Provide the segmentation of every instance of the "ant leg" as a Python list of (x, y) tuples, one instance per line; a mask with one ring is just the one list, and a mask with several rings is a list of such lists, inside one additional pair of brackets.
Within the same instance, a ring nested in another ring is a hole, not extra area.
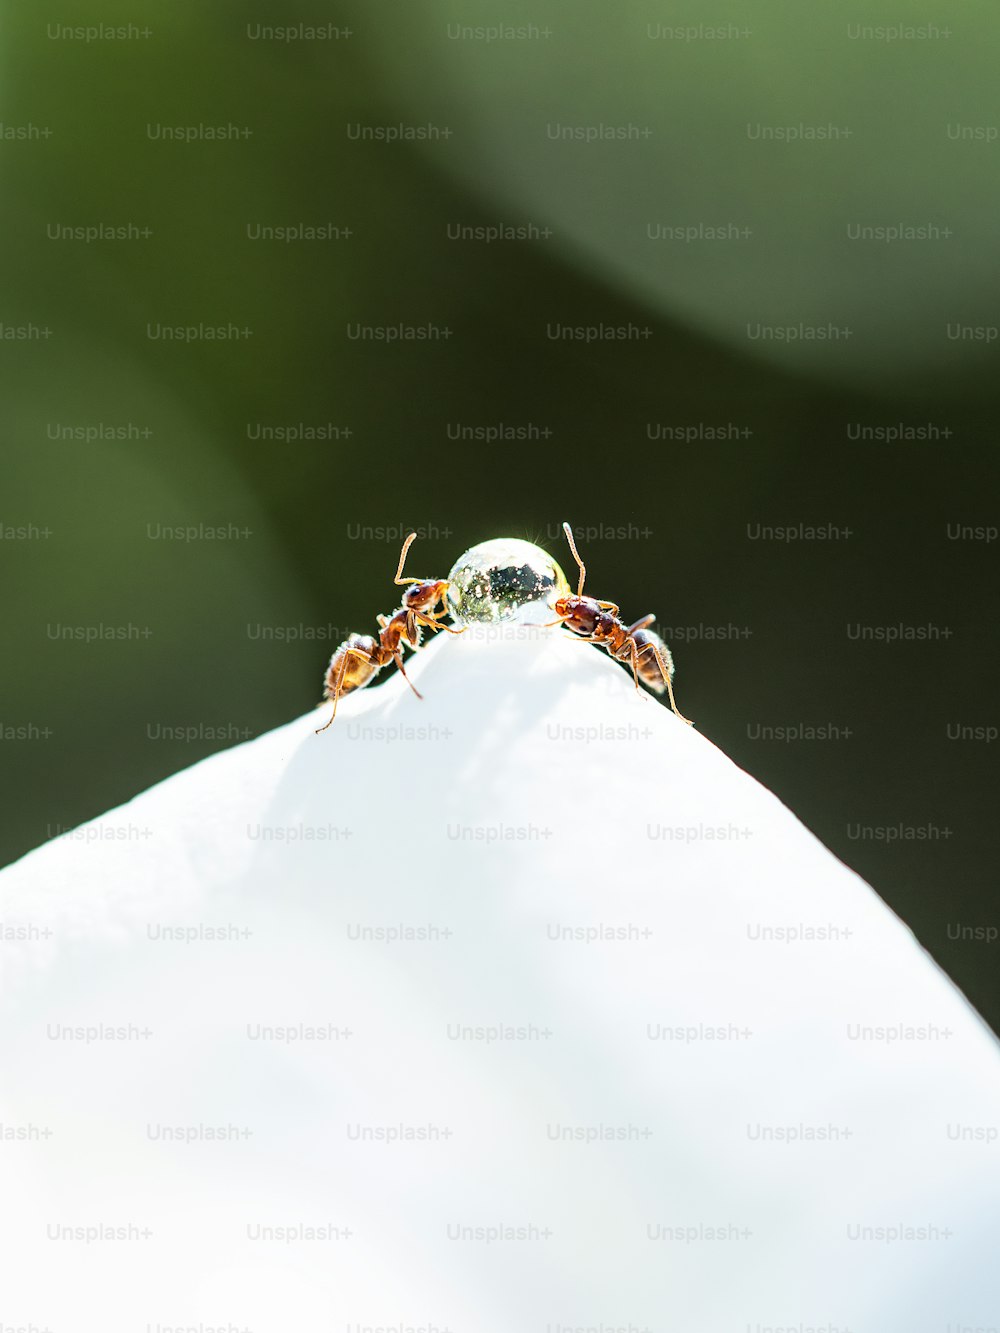
[(626, 632), (630, 636), (638, 630), (643, 629), (647, 627), (654, 622), (656, 618), (655, 613), (650, 613), (630, 625)]
[(399, 650), (394, 656), (397, 667), (412, 690), (418, 699), (423, 699), (423, 697), (413, 684), (408, 677), (404, 666), (401, 652)]
[(677, 708), (673, 693), (670, 673), (662, 657), (656, 644), (652, 642), (651, 646), (664, 677), (666, 684), (672, 710), (677, 717), (688, 725), (694, 725), (692, 720), (685, 717)]
[(419, 621), (434, 631), (442, 629), (449, 633), (459, 635), (465, 633), (469, 626), (459, 629), (455, 629), (443, 623), (440, 617), (436, 617), (430, 616), (424, 613), (416, 613)]
[(335, 687), (332, 699), (333, 707), (333, 711), (328, 721), (323, 727), (316, 729), (314, 734), (319, 734), (329, 728), (332, 724), (335, 718), (337, 709), (337, 705), (346, 672), (347, 660), (347, 654), (345, 654), (344, 659), (342, 663), (335, 682)]
[(460, 634), (465, 632), (470, 627), (466, 626), (457, 630), (442, 623), (445, 616), (450, 613), (445, 609), (435, 615), (428, 612), (423, 612), (417, 613), (425, 624), (432, 625), (438, 628), (442, 628), (451, 633)]
[[(593, 644), (608, 647), (609, 640), (605, 638), (601, 638), (594, 636), (585, 636), (571, 630), (568, 636), (569, 641)], [(552, 622), (556, 624), (561, 622)]]
[(408, 625), (407, 636), (412, 645), (413, 639), (418, 638), (420, 626), (425, 626), (432, 631), (437, 631), (441, 626), (423, 612), (410, 609), (408, 613)]
[(617, 658), (612, 651), (611, 642), (609, 639), (595, 636), (584, 636), (571, 631), (568, 636), (560, 636), (566, 638), (570, 641), (606, 648), (613, 660), (618, 661), (623, 661), (624, 659)]
[(414, 540), (418, 534), (414, 531), (407, 536), (403, 544), (394, 581), (394, 585), (401, 585), (417, 583), (422, 581), (415, 578), (402, 579), (402, 573), (407, 553)]
[(628, 641), (630, 645), (629, 662), (632, 668), (634, 677), (636, 690), (640, 693), (641, 697), (646, 698), (641, 694), (638, 670), (638, 663), (639, 653), (635, 640), (630, 638)]
[(333, 706), (333, 711), (329, 720), (323, 727), (316, 729), (315, 734), (325, 731), (335, 719), (339, 697), (342, 691), (347, 665), (348, 656), (354, 656), (369, 664), (370, 660), (366, 654), (354, 649), (349, 648), (346, 652), (337, 677), (332, 698)]

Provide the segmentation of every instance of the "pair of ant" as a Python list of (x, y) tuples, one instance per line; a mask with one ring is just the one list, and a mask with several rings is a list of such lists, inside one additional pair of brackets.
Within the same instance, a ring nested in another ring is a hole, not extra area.
[[(326, 730), (334, 720), (340, 695), (365, 687), (379, 671), (393, 660), (417, 697), (422, 697), (406, 675), (402, 654), (404, 643), (415, 650), (421, 643), (422, 627), (457, 634), (466, 632), (440, 623), (446, 612), (444, 604), (449, 585), (447, 580), (424, 580), (401, 577), (406, 556), (417, 534), (411, 531), (403, 543), (394, 583), (406, 587), (399, 609), (390, 617), (378, 615), (379, 638), (353, 634), (334, 652), (325, 676), (324, 700), (333, 702), (333, 712), (328, 722), (316, 732)], [(626, 627), (616, 604), (583, 596), (586, 568), (580, 557), (568, 522), (562, 525), (579, 570), (578, 593), (557, 598), (552, 606), (557, 618), (550, 625), (564, 624), (580, 641), (605, 647), (614, 659), (631, 667), (637, 691), (641, 681), (658, 694), (667, 691), (672, 711), (689, 726), (693, 724), (677, 708), (672, 689), (673, 660), (662, 638), (647, 627), (656, 619), (652, 612)]]

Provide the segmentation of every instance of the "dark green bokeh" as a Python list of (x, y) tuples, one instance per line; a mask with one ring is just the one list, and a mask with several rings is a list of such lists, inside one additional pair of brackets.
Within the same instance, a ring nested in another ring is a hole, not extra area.
[[(885, 391), (839, 373), (804, 378), (622, 291), (565, 237), (490, 245), (449, 241), (447, 227), (517, 219), (484, 199), (504, 195), (502, 174), (475, 191), (416, 145), (350, 142), (344, 124), (399, 121), (402, 98), (380, 57), (388, 14), (322, 16), (290, 4), (279, 21), (353, 24), (352, 37), (324, 43), (249, 42), (246, 23), (276, 20), (257, 5), (149, 12), (152, 37), (123, 43), (52, 40), (46, 24), (82, 22), (75, 13), (7, 16), (4, 124), (50, 126), (48, 138), (3, 140), (4, 324), (52, 329), (51, 337), (1, 343), (5, 425), (1, 522), (42, 534), (0, 542), (7, 638), (3, 667), (5, 789), (1, 857), (5, 862), (229, 742), (272, 728), (314, 703), (327, 656), (348, 630), (371, 631), (376, 612), (391, 609), (398, 540), (357, 537), (361, 528), (429, 529), (412, 553), (413, 572), (442, 577), (465, 546), (498, 534), (537, 540), (568, 566), (559, 522), (626, 530), (586, 544), (592, 592), (618, 601), (629, 618), (654, 609), (664, 627), (737, 626), (737, 638), (673, 637), (679, 704), (705, 734), (774, 791), (899, 912), (996, 1027), (1000, 1020), (995, 944), (949, 939), (956, 926), (996, 926), (995, 745), (948, 739), (948, 724), (994, 725), (996, 544), (948, 538), (948, 524), (996, 525), (1000, 465), (995, 448), (996, 366), (990, 347), (943, 347), (940, 372), (893, 357)], [(390, 347), (348, 340), (346, 323), (447, 325), (450, 339)], [(651, 337), (589, 346), (546, 338), (546, 322), (649, 326)], [(247, 339), (181, 344), (147, 338), (147, 323), (249, 326)], [(248, 240), (247, 223), (346, 226), (349, 239), (287, 243)], [(249, 126), (248, 139), (182, 144), (149, 139), (146, 124)], [(753, 524), (836, 524), (852, 531), (845, 541), (749, 541)], [(125, 241), (50, 240), (47, 227), (103, 223), (149, 227), (152, 236)], [(948, 637), (902, 644), (853, 642), (848, 625), (947, 627)], [(349, 437), (292, 442), (248, 439), (259, 423), (346, 426)], [(533, 426), (541, 438), (495, 444), (449, 440), (449, 424)], [(851, 441), (848, 424), (935, 423), (931, 441)], [(754, 741), (757, 724), (849, 727), (847, 740)], [(737, 427), (734, 439), (651, 440), (649, 423)], [(87, 643), (51, 637), (52, 627), (136, 626), (138, 639)], [(932, 841), (862, 842), (849, 835), (855, 825), (939, 829)], [(249, 529), (224, 541), (151, 539), (162, 524)], [(135, 426), (134, 439), (50, 439), (50, 427)], [(258, 627), (309, 627), (313, 640), (261, 640)], [(962, 203), (930, 175), (922, 184), (944, 215)], [(103, 4), (102, 23), (142, 23), (131, 6)], [(195, 727), (196, 741), (157, 739), (159, 727)], [(798, 271), (790, 258), (783, 295), (793, 307)], [(871, 262), (835, 251), (831, 266)], [(979, 292), (997, 303), (994, 277)]]

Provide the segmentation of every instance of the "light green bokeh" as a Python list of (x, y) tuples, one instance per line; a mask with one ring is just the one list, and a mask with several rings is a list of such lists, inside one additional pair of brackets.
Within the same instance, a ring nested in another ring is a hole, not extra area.
[[(983, 2), (954, 7), (928, 0), (901, 7), (829, 0), (805, 6), (796, 2), (610, 5), (604, 0), (512, 0), (503, 6), (459, 0), (416, 0), (393, 10), (391, 22), (365, 2), (353, 5), (358, 29), (407, 123), (448, 125), (452, 137), (427, 145), (436, 162), (479, 193), (501, 221), (529, 220), (556, 230), (552, 243), (592, 275), (603, 276), (659, 311), (757, 356), (818, 375), (863, 383), (977, 366), (990, 346), (980, 338), (948, 338), (947, 325), (997, 325), (996, 227), (1000, 150), (995, 91), (996, 10)], [(644, 137), (620, 142), (566, 142), (549, 139), (547, 127), (556, 125), (633, 127)], [(784, 343), (748, 337), (757, 325), (850, 328), (848, 338)], [(731, 223), (753, 236), (687, 242), (648, 238), (647, 225), (719, 227)], [(848, 138), (783, 142), (749, 138), (756, 126), (848, 128)], [(892, 226), (941, 228), (938, 239), (849, 240), (847, 226)], [(500, 23), (538, 29), (539, 35), (488, 41), (454, 35), (459, 29)], [(849, 33), (904, 23), (939, 35), (888, 41)], [(659, 27), (729, 30), (724, 38), (651, 38)], [(948, 126), (979, 127), (997, 140), (952, 141)]]

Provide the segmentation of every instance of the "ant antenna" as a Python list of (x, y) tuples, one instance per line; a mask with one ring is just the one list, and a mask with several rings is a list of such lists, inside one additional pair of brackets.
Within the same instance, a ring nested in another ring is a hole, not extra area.
[(407, 553), (414, 540), (416, 539), (417, 534), (414, 530), (406, 538), (403, 544), (400, 555), (399, 562), (394, 581), (394, 585), (400, 585), (416, 583), (422, 581), (416, 578), (410, 578), (404, 579), (401, 577)]
[(573, 555), (580, 569), (580, 575), (577, 596), (582, 596), (586, 574), (586, 568), (578, 553), (570, 526), (567, 522), (563, 522), (563, 528)]

